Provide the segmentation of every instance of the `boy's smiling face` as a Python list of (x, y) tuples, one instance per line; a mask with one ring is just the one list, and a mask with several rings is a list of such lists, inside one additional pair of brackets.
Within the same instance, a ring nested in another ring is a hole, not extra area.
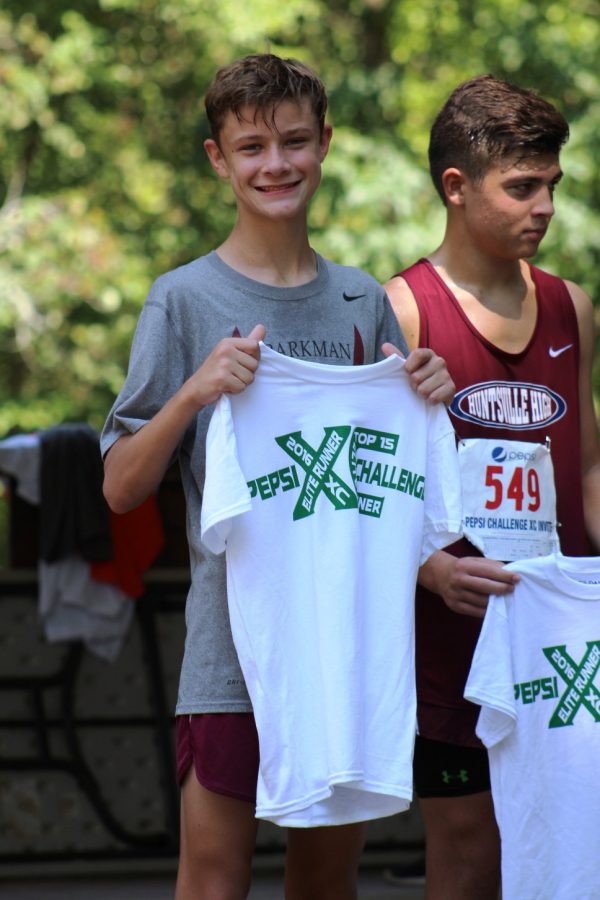
[(317, 119), (308, 102), (283, 101), (276, 108), (258, 112), (252, 107), (242, 108), (240, 120), (232, 111), (227, 114), (219, 136), (219, 143), (211, 139), (205, 141), (204, 145), (212, 166), (219, 176), (230, 181), (235, 195), (240, 219), (264, 218), (272, 220), (290, 220), (300, 217), (305, 218), (307, 206), (318, 186), (321, 175), (321, 164), (328, 150), (332, 127), (326, 124), (321, 134)]

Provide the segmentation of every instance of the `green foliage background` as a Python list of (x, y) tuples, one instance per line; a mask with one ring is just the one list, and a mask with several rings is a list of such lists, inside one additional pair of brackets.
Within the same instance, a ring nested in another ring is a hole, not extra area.
[(124, 376), (133, 328), (150, 282), (159, 273), (211, 249), (223, 239), (234, 218), (231, 198), (211, 173), (203, 155), (203, 94), (216, 68), (243, 54), (267, 50), (300, 58), (317, 68), (329, 89), (334, 138), (322, 185), (310, 211), (314, 247), (336, 260), (366, 268), (382, 281), (441, 240), (443, 216), (426, 171), (426, 147), (430, 121), (450, 90), (462, 79), (487, 71), (534, 88), (559, 105), (573, 127), (562, 161), (567, 175), (559, 187), (557, 216), (537, 261), (600, 296), (600, 187), (596, 154), (600, 122), (600, 3), (596, 0), (518, 2), (514, 0), (274, 0), (34, 0), (2, 0), (0, 16), (0, 437), (12, 430), (40, 429), (67, 419), (83, 419), (99, 428)]

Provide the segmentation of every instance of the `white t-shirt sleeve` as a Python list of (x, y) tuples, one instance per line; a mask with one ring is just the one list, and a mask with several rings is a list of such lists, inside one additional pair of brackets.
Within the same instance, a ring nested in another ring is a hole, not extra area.
[(464, 694), (466, 699), (480, 705), (481, 709), (476, 728), (477, 735), (488, 748), (503, 740), (514, 728), (517, 716), (514, 694), (514, 683), (510, 633), (505, 598), (501, 596), (490, 596), (482, 628), (475, 651)]
[(205, 546), (213, 553), (221, 553), (225, 550), (228, 537), (231, 531), (233, 519), (237, 516), (250, 510), (252, 506), (250, 492), (239, 464), (235, 432), (232, 418), (230, 397), (223, 394), (217, 403), (208, 428), (206, 443), (206, 472), (201, 511), (201, 537)]
[(462, 511), (460, 474), (454, 433), (445, 408), (437, 405), (429, 412), (433, 417), (430, 442), (428, 449), (425, 488), (425, 514), (420, 564), (424, 563), (433, 552), (457, 541), (462, 535), (461, 527)]

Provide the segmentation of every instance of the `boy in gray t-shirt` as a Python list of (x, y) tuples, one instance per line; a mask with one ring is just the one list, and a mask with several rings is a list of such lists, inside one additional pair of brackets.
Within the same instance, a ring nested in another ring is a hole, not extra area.
[[(229, 629), (224, 560), (204, 552), (200, 542), (200, 510), (204, 473), (206, 432), (214, 403), (223, 392), (238, 393), (251, 383), (260, 360), (260, 339), (285, 355), (340, 365), (368, 364), (407, 347), (383, 289), (366, 273), (326, 261), (309, 247), (306, 208), (319, 183), (321, 166), (331, 140), (331, 126), (324, 123), (327, 101), (322, 82), (304, 64), (266, 54), (244, 58), (217, 72), (205, 102), (213, 136), (204, 145), (217, 176), (230, 181), (237, 203), (237, 222), (218, 250), (158, 278), (150, 291), (136, 330), (127, 379), (109, 415), (100, 441), (105, 459), (105, 494), (112, 509), (122, 513), (138, 505), (157, 487), (171, 461), (178, 459), (186, 499), (192, 582), (186, 607), (187, 634), (176, 713), (178, 776), (181, 786), (181, 846), (176, 898), (206, 897), (235, 898), (247, 895), (256, 830), (254, 807), (259, 748), (251, 708)], [(289, 830), (286, 866), (286, 896), (354, 898), (356, 873), (364, 838), (364, 825)], [(429, 350), (414, 350), (405, 363), (414, 388), (433, 402), (450, 400), (454, 389), (443, 361)]]

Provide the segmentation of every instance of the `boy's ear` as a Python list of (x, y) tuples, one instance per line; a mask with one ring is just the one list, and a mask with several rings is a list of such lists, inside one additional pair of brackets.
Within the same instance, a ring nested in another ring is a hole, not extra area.
[(441, 180), (447, 204), (456, 206), (463, 205), (464, 199), (464, 190), (466, 178), (462, 171), (453, 167), (447, 169), (443, 172)]
[(326, 124), (323, 126), (323, 130), (320, 141), (320, 161), (323, 161), (328, 152), (332, 136), (332, 132), (333, 130), (331, 124)]
[(214, 170), (219, 177), (226, 179), (229, 177), (228, 168), (220, 148), (215, 140), (211, 138), (204, 140), (204, 147), (211, 165)]

